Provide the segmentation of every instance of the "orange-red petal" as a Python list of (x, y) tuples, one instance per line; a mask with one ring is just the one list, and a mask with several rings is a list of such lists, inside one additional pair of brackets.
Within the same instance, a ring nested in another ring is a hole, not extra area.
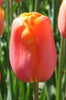
[(3, 3), (3, 0), (0, 0), (0, 7)]
[(4, 30), (4, 12), (1, 8), (0, 6), (0, 36), (3, 34)]
[(66, 38), (66, 0), (64, 0), (61, 5), (59, 10), (58, 21), (58, 26), (60, 34), (65, 38)]

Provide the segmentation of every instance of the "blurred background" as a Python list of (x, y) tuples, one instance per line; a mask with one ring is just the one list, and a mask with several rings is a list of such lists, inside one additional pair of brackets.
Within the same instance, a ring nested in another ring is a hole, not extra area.
[[(59, 58), (60, 42), (60, 35), (58, 30), (57, 21), (59, 9), (60, 3), (61, 5), (61, 0), (23, 0), (19, 3), (15, 2), (17, 1), (11, 0), (4, 0), (3, 2), (2, 9), (4, 10), (5, 18), (5, 28), (4, 33), (0, 38), (0, 100), (33, 100), (33, 87), (32, 83), (25, 83), (18, 80), (15, 76), (11, 68), (11, 66), (9, 60), (9, 46), (11, 30), (11, 27), (13, 19), (14, 19), (20, 14), (24, 12), (28, 12), (37, 11), (44, 15), (48, 16), (52, 24), (53, 32), (53, 34), (55, 42), (57, 54), (57, 62), (55, 71), (53, 75), (50, 80), (49, 80), (45, 82), (43, 82), (43, 87), (39, 87), (39, 92), (40, 100), (58, 100), (58, 74), (59, 62)], [(62, 83), (62, 100), (65, 100), (66, 100), (66, 99), (64, 99), (65, 95), (65, 75), (63, 72)], [(36, 2), (39, 1), (38, 3)]]

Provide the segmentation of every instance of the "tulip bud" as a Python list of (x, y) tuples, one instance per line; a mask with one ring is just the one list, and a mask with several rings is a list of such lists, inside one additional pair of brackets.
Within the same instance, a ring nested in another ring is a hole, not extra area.
[(36, 12), (31, 12), (29, 13), (24, 13), (17, 18), (13, 21), (11, 34), (10, 43), (10, 47), (9, 52), (10, 62), (13, 70), (17, 78), (22, 81), (27, 82), (31, 82), (36, 81), (40, 82), (48, 80), (52, 75), (54, 71), (56, 64), (56, 50), (54, 41), (53, 36), (52, 28), (49, 18), (40, 14)]
[(3, 3), (3, 0), (0, 0), (0, 7)]
[(61, 5), (59, 10), (58, 21), (58, 26), (60, 34), (65, 38), (66, 38), (66, 0), (64, 0)]
[(18, 2), (23, 1), (21, 0), (14, 0)]
[(0, 6), (0, 36), (3, 34), (4, 30), (4, 12), (1, 8)]

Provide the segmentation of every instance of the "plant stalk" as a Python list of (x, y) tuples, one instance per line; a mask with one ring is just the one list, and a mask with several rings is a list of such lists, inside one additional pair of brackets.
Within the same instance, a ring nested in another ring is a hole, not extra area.
[(66, 100), (66, 73), (65, 76), (65, 93), (64, 100)]
[(19, 16), (21, 11), (19, 10), (21, 10), (20, 6), (20, 2), (18, 2), (18, 14)]
[(32, 6), (33, 0), (29, 0), (29, 12), (33, 11), (32, 10)]
[(34, 96), (34, 100), (39, 100), (38, 89), (39, 85), (38, 82), (34, 82), (33, 85)]
[(66, 100), (66, 38), (64, 41), (64, 48), (65, 46), (64, 51), (64, 69), (65, 73), (64, 71), (65, 77), (65, 91), (64, 100)]
[[(8, 33), (9, 31), (9, 19), (10, 15), (9, 10), (10, 10), (9, 5), (9, 0), (6, 0), (6, 9), (7, 17), (7, 21)], [(9, 34), (8, 35), (10, 38)]]
[(58, 83), (58, 100), (62, 100), (62, 77), (63, 65), (63, 57), (64, 53), (63, 55), (64, 49), (64, 39), (65, 38), (61, 37), (61, 48), (60, 52), (59, 65), (59, 70)]
[(35, 9), (34, 10), (38, 12), (39, 12), (40, 8), (40, 0), (35, 0)]
[(12, 25), (13, 17), (13, 0), (11, 0), (11, 9), (10, 7), (11, 13), (11, 23)]
[(56, 100), (58, 100), (58, 76), (57, 65), (55, 69), (55, 73), (56, 85)]

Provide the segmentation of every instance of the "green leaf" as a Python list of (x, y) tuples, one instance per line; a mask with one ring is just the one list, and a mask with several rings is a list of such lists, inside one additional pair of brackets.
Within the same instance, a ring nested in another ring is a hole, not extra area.
[(44, 85), (40, 96), (40, 100), (46, 100), (46, 94), (45, 85)]
[(26, 100), (33, 100), (33, 88), (31, 83), (28, 83), (27, 86), (27, 91), (26, 96)]

